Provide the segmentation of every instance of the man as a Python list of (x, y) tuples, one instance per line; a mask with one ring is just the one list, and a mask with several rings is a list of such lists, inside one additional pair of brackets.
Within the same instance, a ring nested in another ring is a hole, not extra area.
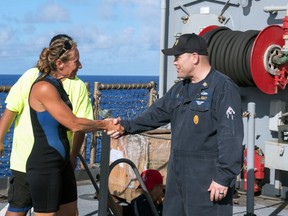
[[(32, 83), (36, 80), (39, 75), (39, 70), (36, 68), (31, 68), (23, 74), (11, 89), (6, 99), (6, 108), (1, 119), (0, 128), (0, 146), (3, 146), (4, 137), (10, 126), (16, 117), (14, 130), (12, 150), (10, 161), (10, 166), (12, 173), (8, 194), (9, 207), (6, 216), (25, 216), (31, 207), (31, 196), (26, 177), (26, 162), (32, 148), (34, 140), (30, 116), (28, 101), (28, 97)], [(86, 85), (77, 77), (69, 77), (62, 83), (65, 90), (69, 95), (73, 108), (73, 113), (78, 117), (93, 119), (93, 112)], [(71, 144), (72, 142), (71, 161), (74, 167), (76, 166), (76, 158), (86, 133), (79, 132), (72, 134), (71, 130), (68, 135)], [(77, 215), (77, 202), (73, 202), (75, 203), (64, 205), (64, 209), (60, 209), (57, 215)], [(60, 34), (52, 38), (50, 44), (54, 41), (60, 38), (66, 38), (69, 40), (73, 40), (69, 36)]]
[(171, 48), (161, 50), (166, 55), (175, 55), (174, 64), (177, 70), (178, 76), (181, 80), (174, 85), (166, 94), (136, 118), (132, 120), (115, 120), (115, 124), (119, 121), (123, 128), (123, 132), (111, 133), (112, 137), (117, 138), (127, 133), (132, 134), (143, 132), (171, 123), (171, 152), (168, 165), (165, 197), (163, 215), (168, 216), (180, 215), (185, 216), (219, 216), (232, 215), (233, 210), (232, 205), (235, 178), (239, 173), (241, 168), (242, 154), (243, 127), (241, 105), (241, 99), (238, 87), (230, 78), (211, 67), (209, 61), (206, 42), (203, 38), (195, 34), (182, 34)]

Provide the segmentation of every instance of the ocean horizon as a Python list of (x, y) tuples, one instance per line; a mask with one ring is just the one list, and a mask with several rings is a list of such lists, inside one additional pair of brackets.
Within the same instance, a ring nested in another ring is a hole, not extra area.
[[(155, 81), (158, 85), (159, 83), (159, 76), (154, 76), (134, 75), (133, 76), (127, 75), (84, 75), (78, 74), (77, 76), (82, 80), (85, 82), (99, 82), (105, 84), (112, 84), (117, 83), (115, 84), (134, 83), (148, 83), (151, 81)], [(0, 74), (0, 86), (12, 85), (20, 78), (22, 74)]]

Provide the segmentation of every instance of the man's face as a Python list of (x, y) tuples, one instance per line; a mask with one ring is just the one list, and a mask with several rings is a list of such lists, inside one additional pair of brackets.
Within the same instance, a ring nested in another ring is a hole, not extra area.
[(194, 53), (185, 53), (180, 55), (176, 56), (175, 55), (174, 64), (177, 70), (177, 77), (185, 79), (185, 78), (189, 78), (193, 75), (192, 74), (194, 67), (194, 63), (193, 65), (194, 59)]

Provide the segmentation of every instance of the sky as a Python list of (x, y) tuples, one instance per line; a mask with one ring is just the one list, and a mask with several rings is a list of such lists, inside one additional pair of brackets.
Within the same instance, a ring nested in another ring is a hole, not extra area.
[(160, 44), (161, 0), (63, 0), (59, 1), (55, 0), (27, 0), (29, 1), (20, 0), (16, 1), (10, 0), (1, 2), (0, 13), (0, 74), (22, 74), (30, 68), (35, 66), (41, 52), (44, 47), (48, 47), (50, 39), (55, 35), (61, 33), (69, 34), (77, 43), (80, 54), (80, 58), (83, 68), (77, 72), (81, 75), (124, 75), (159, 76)]

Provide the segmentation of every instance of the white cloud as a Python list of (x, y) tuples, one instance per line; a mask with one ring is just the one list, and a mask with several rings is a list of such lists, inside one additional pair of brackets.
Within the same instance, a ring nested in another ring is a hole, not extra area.
[(1, 47), (6, 45), (9, 44), (11, 38), (13, 34), (13, 32), (11, 28), (7, 26), (3, 25), (0, 25), (0, 30), (1, 28), (0, 35), (0, 43)]
[[(123, 74), (132, 74), (136, 71), (145, 75), (149, 75), (145, 68), (149, 68), (158, 71), (160, 42), (160, 0), (85, 0), (81, 1), (71, 0), (56, 1), (50, 0), (39, 0), (28, 3), (22, 2), (16, 9), (10, 2), (6, 10), (0, 8), (0, 12), (2, 20), (0, 18), (0, 44), (5, 45), (0, 47), (0, 61), (8, 57), (17, 59), (17, 62), (23, 62), (23, 64), (19, 63), (23, 67), (36, 62), (43, 47), (47, 46), (52, 36), (59, 33), (65, 33), (72, 36), (78, 43), (82, 62), (84, 66), (81, 72), (86, 74), (85, 70), (90, 71), (99, 69), (102, 74), (106, 75), (115, 73), (120, 75)], [(23, 69), (15, 72), (23, 71)]]
[(40, 5), (34, 12), (28, 13), (26, 14), (25, 19), (26, 22), (38, 23), (39, 22), (65, 22), (69, 20), (69, 12), (64, 8), (60, 5), (51, 1), (50, 1), (43, 5)]

